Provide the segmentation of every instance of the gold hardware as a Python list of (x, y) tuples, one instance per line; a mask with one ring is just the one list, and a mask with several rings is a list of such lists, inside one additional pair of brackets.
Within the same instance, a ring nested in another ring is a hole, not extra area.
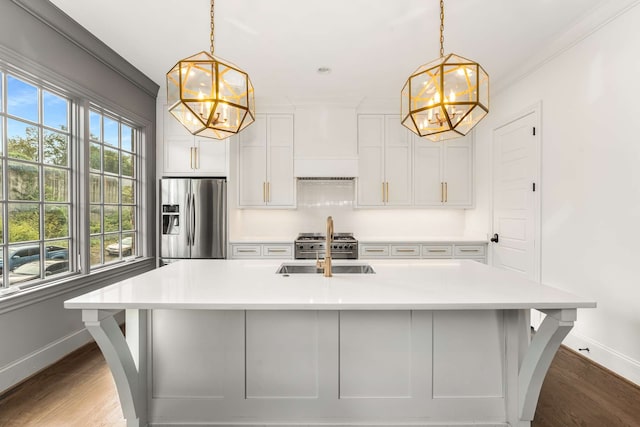
[(444, 249), (428, 249), (428, 252), (433, 253), (444, 253), (447, 251)]
[(266, 198), (266, 184), (267, 183), (263, 182), (263, 202), (267, 203), (265, 202), (267, 201)]
[[(333, 242), (334, 226), (332, 217), (328, 215), (326, 222), (326, 235), (325, 252), (325, 256), (323, 260), (317, 259), (316, 264), (317, 269), (323, 269), (324, 277), (332, 277), (332, 266), (331, 247)], [(316, 254), (317, 257), (317, 251)]]
[(441, 203), (445, 202), (444, 201), (444, 184), (445, 183), (441, 182)]
[(404, 253), (413, 253), (417, 252), (413, 249), (398, 249), (395, 251), (399, 252)]
[(444, 182), (444, 202), (448, 202), (448, 183), (446, 182)]
[(238, 249), (237, 252), (242, 253), (256, 253), (257, 251), (253, 249)]
[(382, 249), (367, 249), (369, 248), (365, 249), (366, 252), (379, 253), (381, 253), (385, 251)]
[(460, 249), (461, 252), (477, 252), (480, 250), (476, 249)]
[(283, 253), (288, 251), (284, 249), (273, 249), (269, 248), (268, 251), (270, 253)]

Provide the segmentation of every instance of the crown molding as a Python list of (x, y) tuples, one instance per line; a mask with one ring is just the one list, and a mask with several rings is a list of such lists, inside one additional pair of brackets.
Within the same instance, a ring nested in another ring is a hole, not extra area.
[(599, 30), (640, 4), (640, 0), (610, 0), (595, 7), (573, 25), (547, 45), (545, 49), (531, 55), (530, 59), (517, 68), (508, 73), (510, 77), (503, 78), (498, 82), (492, 84), (492, 97), (533, 73)]
[(10, 0), (15, 4), (58, 33), (115, 72), (155, 99), (158, 93), (159, 86), (148, 77), (103, 42), (58, 8), (49, 1), (35, 0)]

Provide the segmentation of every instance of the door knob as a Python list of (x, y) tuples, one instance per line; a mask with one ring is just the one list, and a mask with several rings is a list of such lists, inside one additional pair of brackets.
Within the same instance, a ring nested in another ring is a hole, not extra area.
[(499, 241), (499, 236), (496, 232), (496, 234), (494, 234), (492, 238), (489, 240), (492, 242), (498, 243)]

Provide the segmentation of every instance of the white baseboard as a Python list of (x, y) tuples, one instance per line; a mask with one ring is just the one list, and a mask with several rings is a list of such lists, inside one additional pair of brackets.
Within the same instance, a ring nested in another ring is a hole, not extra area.
[(36, 351), (0, 368), (0, 394), (35, 374), (45, 368), (59, 360), (73, 351), (92, 341), (90, 334), (86, 329), (82, 329), (53, 342), (41, 348)]
[(589, 338), (576, 334), (570, 333), (563, 342), (564, 345), (612, 371), (630, 381), (640, 386), (640, 362), (632, 359), (611, 349), (600, 343)]

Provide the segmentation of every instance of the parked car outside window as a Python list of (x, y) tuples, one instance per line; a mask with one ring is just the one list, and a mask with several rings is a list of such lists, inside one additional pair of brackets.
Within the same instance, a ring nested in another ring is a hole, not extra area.
[[(27, 245), (29, 246), (10, 247), (8, 255), (9, 269), (11, 272), (17, 267), (30, 262), (40, 260), (40, 245)], [(45, 259), (64, 260), (68, 260), (68, 249), (60, 246), (47, 246), (45, 249)], [(0, 273), (2, 273), (4, 266), (3, 250), (0, 247)]]
[[(40, 269), (40, 260), (24, 264), (16, 268), (11, 272), (9, 274), (9, 284), (12, 285), (19, 283), (41, 278)], [(52, 275), (69, 271), (69, 265), (68, 260), (52, 259), (44, 260), (45, 266), (45, 278)]]

